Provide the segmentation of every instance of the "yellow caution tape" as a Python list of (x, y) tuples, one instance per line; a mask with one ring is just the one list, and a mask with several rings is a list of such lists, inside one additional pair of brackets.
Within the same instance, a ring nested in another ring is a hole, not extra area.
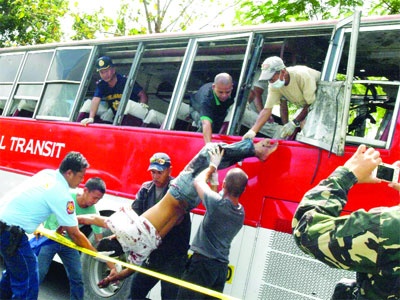
[(100, 259), (103, 261), (108, 261), (145, 274), (186, 288), (217, 298), (222, 299), (229, 299), (238, 300), (238, 299), (210, 289), (179, 279), (160, 273), (132, 264), (127, 263), (119, 260), (99, 253), (79, 246), (70, 240), (52, 230), (47, 229), (41, 226), (35, 231), (50, 239), (66, 246), (77, 250), (81, 252), (92, 256)]

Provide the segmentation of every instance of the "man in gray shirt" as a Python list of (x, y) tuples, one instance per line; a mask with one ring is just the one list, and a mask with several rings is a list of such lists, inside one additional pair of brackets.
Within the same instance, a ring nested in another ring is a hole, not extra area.
[[(210, 166), (199, 174), (194, 181), (194, 186), (206, 210), (204, 218), (191, 245), (192, 255), (189, 264), (182, 277), (183, 280), (197, 284), (214, 290), (222, 293), (228, 273), (229, 253), (232, 241), (243, 225), (245, 215), (243, 206), (239, 202), (239, 198), (244, 191), (248, 181), (248, 177), (244, 171), (239, 168), (234, 168), (229, 170), (222, 184), (222, 189), (219, 194), (216, 191), (218, 184), (218, 180), (216, 171), (223, 152), (217, 150), (210, 154)], [(180, 287), (178, 294), (177, 299), (206, 299), (207, 296), (191, 290)], [(208, 185), (209, 180), (211, 187)]]

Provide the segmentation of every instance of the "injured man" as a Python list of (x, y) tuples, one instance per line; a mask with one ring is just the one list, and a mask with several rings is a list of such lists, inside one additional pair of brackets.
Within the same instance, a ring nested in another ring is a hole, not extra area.
[[(98, 251), (115, 251), (114, 256), (118, 256), (125, 252), (129, 262), (139, 265), (159, 246), (163, 238), (175, 225), (179, 223), (186, 213), (199, 205), (200, 201), (193, 183), (196, 176), (211, 164), (220, 169), (226, 168), (248, 157), (257, 157), (260, 161), (264, 161), (277, 149), (278, 143), (266, 138), (255, 144), (250, 139), (246, 139), (233, 144), (219, 143), (207, 143), (172, 182), (166, 195), (155, 205), (139, 216), (129, 207), (123, 207), (109, 217), (94, 215), (83, 215), (77, 216), (80, 224), (95, 225), (109, 229), (114, 233), (113, 239), (107, 238), (101, 240), (97, 248)], [(106, 286), (111, 282), (124, 278), (126, 276), (115, 276), (116, 269), (111, 269), (109, 282), (101, 284)]]

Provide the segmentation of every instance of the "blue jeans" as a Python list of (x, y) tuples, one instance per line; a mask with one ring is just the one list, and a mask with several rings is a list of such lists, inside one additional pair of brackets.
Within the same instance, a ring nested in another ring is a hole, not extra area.
[(225, 151), (218, 169), (224, 169), (246, 158), (255, 156), (255, 150), (253, 141), (249, 139), (246, 139), (232, 144), (220, 143), (207, 143), (200, 151), (179, 174), (171, 183), (169, 190), (170, 194), (176, 199), (180, 201), (187, 201), (188, 205), (187, 211), (189, 211), (198, 206), (200, 202), (197, 192), (194, 187), (193, 182), (194, 178), (202, 171), (208, 167), (210, 162), (208, 151), (218, 145)]
[(41, 247), (38, 257), (39, 273), (39, 282), (41, 283), (48, 272), (51, 263), (55, 255), (58, 254), (62, 261), (68, 277), (69, 278), (70, 294), (70, 299), (83, 299), (84, 295), (84, 286), (82, 278), (82, 268), (81, 264), (80, 255), (78, 251), (63, 245), (56, 242), (54, 242)]
[(0, 282), (0, 299), (22, 299), (31, 300), (38, 298), (39, 284), (39, 279), (37, 265), (37, 258), (30, 246), (28, 239), (26, 235), (23, 236), (17, 249), (13, 255), (8, 255), (6, 251), (10, 240), (10, 231), (3, 231), (0, 235), (0, 253), (4, 260), (5, 267)]
[[(162, 255), (158, 257), (150, 256), (150, 258), (142, 264), (142, 267), (158, 272), (177, 278), (180, 278), (184, 271), (187, 261), (187, 254), (182, 255), (172, 255), (167, 258)], [(150, 290), (158, 283), (159, 279), (139, 272), (133, 274), (130, 296), (127, 298), (130, 300), (147, 299), (146, 297)], [(178, 285), (161, 280), (161, 299), (165, 300), (176, 299), (179, 286)]]

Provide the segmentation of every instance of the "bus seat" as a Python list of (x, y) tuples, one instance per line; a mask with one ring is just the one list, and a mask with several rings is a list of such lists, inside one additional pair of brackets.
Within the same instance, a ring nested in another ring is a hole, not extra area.
[(34, 110), (35, 110), (36, 106), (36, 101), (30, 100), (21, 100), (18, 104), (17, 108), (13, 114), (12, 116), (14, 116), (32, 118)]
[(138, 127), (142, 125), (143, 124), (143, 120), (134, 116), (133, 116), (129, 114), (125, 114), (122, 120), (121, 125), (126, 126), (136, 126)]
[(142, 126), (145, 127), (159, 128), (162, 124), (165, 118), (165, 114), (164, 114), (153, 109), (150, 109), (148, 113), (144, 119), (143, 118), (143, 122)]
[[(88, 118), (89, 116), (90, 109), (91, 103), (91, 99), (87, 99), (82, 106), (79, 111), (76, 121), (79, 122), (85, 118)], [(101, 101), (97, 112), (95, 118), (95, 123), (108, 123), (110, 122), (105, 122), (99, 117), (108, 110), (108, 108), (105, 103), (104, 101)]]
[(139, 119), (144, 120), (149, 111), (149, 110), (148, 106), (131, 100), (129, 100), (125, 109), (124, 115), (130, 115)]

